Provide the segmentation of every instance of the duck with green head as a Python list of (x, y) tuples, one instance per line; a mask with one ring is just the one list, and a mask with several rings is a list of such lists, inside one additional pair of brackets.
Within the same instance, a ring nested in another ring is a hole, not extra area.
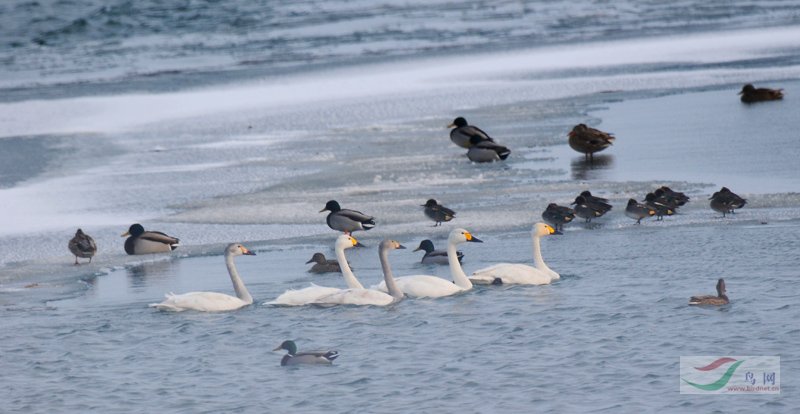
[(339, 355), (338, 351), (326, 351), (306, 352), (298, 353), (296, 343), (291, 340), (286, 340), (273, 350), (274, 351), (286, 350), (287, 354), (282, 357), (281, 366), (296, 365), (316, 365), (320, 364), (325, 365), (331, 365), (332, 363)]

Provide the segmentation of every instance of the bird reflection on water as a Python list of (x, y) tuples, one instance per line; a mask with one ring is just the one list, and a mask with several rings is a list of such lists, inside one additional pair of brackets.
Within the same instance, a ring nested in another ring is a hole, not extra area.
[(593, 160), (587, 160), (583, 157), (574, 157), (571, 162), (571, 166), (572, 178), (576, 180), (601, 179), (604, 178), (603, 171), (612, 169), (614, 165), (614, 156), (610, 154), (603, 154), (601, 155), (595, 155)]
[(162, 260), (158, 261), (141, 263), (126, 269), (130, 286), (134, 288), (139, 287), (146, 287), (148, 283), (157, 280), (167, 279), (170, 274), (176, 270), (176, 265), (179, 269), (180, 261)]

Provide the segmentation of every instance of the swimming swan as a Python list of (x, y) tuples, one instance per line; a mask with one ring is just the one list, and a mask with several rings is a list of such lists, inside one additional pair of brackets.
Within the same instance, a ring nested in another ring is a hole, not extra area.
[(253, 300), (240, 277), (233, 260), (236, 255), (256, 255), (241, 244), (235, 243), (227, 246), (225, 253), (225, 261), (237, 297), (215, 292), (191, 292), (177, 295), (172, 293), (165, 295), (167, 299), (160, 303), (155, 303), (148, 305), (160, 310), (173, 311), (195, 310), (205, 312), (230, 311), (252, 304)]
[[(450, 270), (454, 283), (449, 280), (435, 276), (425, 275), (416, 275), (399, 277), (395, 279), (397, 285), (404, 294), (413, 297), (425, 297), (434, 298), (448, 296), (460, 293), (472, 289), (473, 285), (463, 271), (457, 256), (456, 245), (466, 242), (483, 242), (464, 229), (456, 229), (450, 232), (448, 239), (448, 259)], [(386, 291), (386, 287), (385, 282), (373, 287), (382, 291)]]
[[(339, 291), (342, 289), (321, 286), (311, 283), (311, 286), (297, 290), (289, 289), (274, 300), (264, 304), (287, 306), (299, 306), (311, 304), (319, 298)], [(344, 250), (355, 246), (360, 245), (356, 239), (351, 236), (345, 235), (341, 235), (336, 239), (335, 250), (336, 256), (341, 267), (342, 273), (348, 288), (364, 288), (356, 278), (351, 269), (344, 254)]]
[(535, 223), (531, 232), (533, 247), (534, 267), (522, 264), (502, 263), (494, 265), (490, 267), (478, 270), (469, 278), (473, 283), (480, 284), (522, 284), (537, 285), (548, 284), (555, 280), (560, 279), (560, 275), (548, 267), (543, 260), (540, 247), (540, 241), (541, 237), (557, 233), (554, 228), (544, 223)]
[(388, 294), (379, 290), (359, 288), (342, 290), (338, 292), (319, 298), (314, 304), (325, 306), (336, 305), (365, 305), (386, 306), (398, 302), (403, 299), (404, 295), (395, 282), (388, 260), (388, 251), (395, 249), (406, 249), (401, 244), (393, 240), (386, 239), (379, 244), (379, 256), (384, 276), (384, 284), (389, 286)]

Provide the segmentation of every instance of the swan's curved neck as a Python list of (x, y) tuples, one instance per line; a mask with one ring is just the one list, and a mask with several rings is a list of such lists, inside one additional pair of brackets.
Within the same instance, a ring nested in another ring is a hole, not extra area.
[(404, 296), (402, 292), (398, 287), (394, 279), (393, 274), (388, 261), (388, 249), (380, 249), (379, 254), (380, 260), (384, 276), (384, 280), (387, 287), (388, 293), (397, 300), (401, 300)]
[(449, 266), (453, 280), (457, 286), (463, 289), (472, 289), (473, 285), (466, 275), (463, 271), (457, 255), (456, 244), (452, 242), (448, 241), (447, 253)]
[(248, 304), (253, 304), (253, 299), (251, 295), (250, 295), (241, 278), (240, 277), (234, 262), (233, 255), (226, 253), (225, 258), (226, 265), (235, 291), (238, 298)]
[(345, 256), (344, 249), (339, 247), (335, 247), (335, 252), (345, 281), (348, 288), (353, 289), (364, 289), (364, 288), (354, 275)]
[(537, 269), (546, 270), (551, 270), (545, 263), (542, 256), (541, 251), (540, 243), (541, 237), (534, 233), (532, 233), (533, 254), (534, 260), (534, 264)]

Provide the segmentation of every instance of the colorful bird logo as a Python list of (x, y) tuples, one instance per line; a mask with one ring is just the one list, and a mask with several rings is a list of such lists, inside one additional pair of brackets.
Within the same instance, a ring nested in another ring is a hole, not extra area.
[(734, 362), (717, 381), (707, 384), (699, 384), (691, 382), (683, 378), (680, 378), (688, 384), (696, 388), (706, 391), (717, 391), (726, 385), (730, 380), (737, 368), (745, 361), (741, 360), (738, 361), (735, 359), (727, 357), (722, 357), (703, 367), (695, 367), (694, 369), (701, 371), (712, 371), (728, 363)]

